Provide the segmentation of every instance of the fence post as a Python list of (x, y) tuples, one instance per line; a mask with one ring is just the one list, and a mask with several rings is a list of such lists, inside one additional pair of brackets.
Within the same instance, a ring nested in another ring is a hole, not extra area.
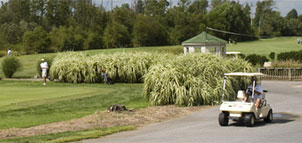
[(288, 68), (288, 72), (289, 80), (291, 81), (292, 80), (291, 73), (291, 68)]

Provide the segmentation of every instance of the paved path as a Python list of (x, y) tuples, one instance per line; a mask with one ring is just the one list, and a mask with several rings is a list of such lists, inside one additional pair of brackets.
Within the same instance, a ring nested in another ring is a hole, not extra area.
[(230, 122), (230, 126), (224, 127), (220, 127), (217, 120), (219, 112), (218, 106), (209, 109), (201, 112), (196, 112), (190, 115), (176, 119), (147, 126), (134, 131), (123, 132), (97, 139), (81, 141), (84, 143), (202, 143), (212, 142), (227, 143), (259, 142), (282, 143), (291, 142), (302, 143), (302, 119), (298, 116), (302, 116), (302, 82), (274, 81), (263, 81), (263, 87), (269, 91), (267, 94), (268, 103), (273, 107), (274, 113), (274, 119), (273, 123), (267, 124), (263, 122), (257, 122), (254, 128), (250, 128)]

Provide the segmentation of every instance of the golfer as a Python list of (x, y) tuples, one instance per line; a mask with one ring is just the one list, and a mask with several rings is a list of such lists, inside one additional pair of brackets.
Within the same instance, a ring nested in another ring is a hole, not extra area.
[(8, 52), (8, 56), (12, 56), (12, 51), (9, 47)]
[(46, 85), (46, 81), (48, 66), (48, 64), (42, 57), (40, 67), (41, 67), (42, 73), (42, 77), (44, 82), (43, 85)]
[[(250, 94), (249, 93), (250, 90), (252, 93), (253, 89), (253, 82), (255, 82), (254, 97), (252, 100), (255, 102), (255, 106), (258, 108), (260, 108), (261, 101), (263, 92), (262, 86), (261, 85), (257, 83), (257, 79), (258, 78), (254, 77), (253, 76), (251, 84), (246, 91), (246, 94)], [(246, 98), (244, 99), (247, 103), (247, 101), (250, 102), (250, 98)], [(252, 95), (247, 95), (247, 96), (251, 96)]]

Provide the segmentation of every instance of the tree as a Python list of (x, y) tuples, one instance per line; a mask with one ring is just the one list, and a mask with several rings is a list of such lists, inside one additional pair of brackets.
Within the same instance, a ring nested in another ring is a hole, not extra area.
[(293, 18), (296, 19), (298, 18), (298, 14), (296, 10), (297, 9), (292, 9), (289, 13), (288, 11), (286, 18), (289, 19)]
[(104, 35), (104, 44), (106, 48), (112, 48), (125, 47), (129, 47), (131, 41), (130, 34), (129, 35), (127, 27), (114, 21), (112, 23), (108, 24), (105, 30)]
[(265, 30), (265, 28), (271, 27), (269, 26), (270, 21), (266, 20), (269, 18), (273, 11), (274, 1), (272, 0), (266, 0), (264, 1), (258, 1), (256, 5), (257, 5), (256, 10), (254, 21), (254, 23), (253, 25), (258, 28), (258, 33), (259, 35), (263, 35), (263, 34), (267, 35), (268, 34), (272, 34), (272, 32), (266, 34), (264, 33), (266, 32), (262, 32), (262, 34), (261, 33), (261, 30)]
[(122, 25), (126, 27), (129, 34), (131, 33), (135, 22), (135, 12), (131, 9), (130, 9), (128, 4), (123, 4), (121, 7), (117, 7), (113, 9), (111, 17), (113, 19), (111, 20)]
[(66, 28), (65, 26), (61, 26), (58, 28), (54, 27), (49, 34), (49, 37), (51, 41), (51, 49), (57, 52), (66, 51), (76, 51), (83, 50), (84, 44), (84, 37), (77, 31), (81, 31), (76, 28), (72, 27)]
[(40, 27), (36, 27), (33, 31), (29, 31), (25, 32), (22, 39), (23, 39), (23, 43), (24, 49), (27, 54), (31, 54), (36, 52), (39, 53), (43, 53), (54, 52), (49, 49), (50, 44), (50, 40), (48, 37), (47, 33), (43, 28), (39, 26)]
[(194, 13), (205, 14), (207, 13), (208, 1), (206, 0), (195, 0), (189, 7), (189, 12)]
[(169, 2), (166, 0), (146, 0), (145, 3), (145, 7), (144, 11), (145, 9), (144, 13), (150, 16), (163, 16), (165, 14), (166, 10), (169, 5)]
[(31, 21), (30, 6), (30, 0), (9, 0), (8, 3), (8, 9), (11, 14), (12, 18), (12, 22), (16, 24), (17, 24), (21, 21), (23, 20), (27, 22), (29, 22)]
[(33, 21), (35, 21), (37, 23), (42, 26), (43, 24), (44, 19), (46, 11), (47, 4), (47, 0), (31, 0), (30, 7), (32, 17)]
[[(226, 2), (222, 4), (213, 9), (208, 15), (208, 25), (211, 25), (211, 28), (219, 29), (221, 30), (250, 35), (253, 35), (253, 31), (250, 24), (250, 20), (249, 15), (244, 12), (242, 6), (239, 2)], [(216, 33), (212, 33), (217, 36), (226, 40), (229, 40), (229, 38), (236, 41), (248, 40), (254, 37), (251, 37), (241, 36), (225, 34), (224, 33), (220, 33), (214, 32)]]
[(286, 19), (284, 20), (284, 24), (282, 28), (283, 28), (282, 31), (282, 35), (287, 36), (297, 36), (301, 35), (302, 26), (301, 21), (300, 21), (297, 19), (292, 18), (290, 19)]
[(136, 20), (133, 31), (133, 42), (135, 47), (142, 46), (154, 46), (163, 45), (167, 43), (168, 35), (166, 29), (162, 26), (163, 25), (154, 18), (150, 16), (148, 16), (138, 15), (136, 19)]
[(67, 25), (68, 23), (68, 19), (71, 17), (72, 13), (72, 9), (71, 4), (72, 6), (72, 0), (48, 0), (47, 7), (47, 12), (46, 14), (48, 26), (49, 26), (48, 28), (50, 31), (53, 26), (54, 26), (58, 27), (63, 25)]
[(3, 40), (7, 41), (10, 44), (16, 44), (21, 41), (23, 33), (18, 24), (13, 24), (15, 23), (10, 24), (6, 23), (1, 26), (1, 29), (4, 35), (5, 36)]
[(91, 32), (89, 32), (84, 44), (84, 49), (86, 50), (95, 49), (99, 49), (103, 48), (103, 38), (100, 33), (89, 31)]
[(227, 0), (212, 0), (211, 3), (212, 9), (213, 9), (222, 4), (225, 2), (229, 1)]
[(144, 4), (142, 0), (136, 0), (135, 3), (134, 10), (136, 14), (140, 14), (144, 13)]
[(96, 13), (97, 8), (93, 6), (92, 1), (93, 0), (76, 0), (78, 1), (74, 1), (75, 5), (74, 10), (74, 18), (77, 24), (81, 25), (83, 28), (87, 30), (91, 26), (94, 21), (94, 20)]

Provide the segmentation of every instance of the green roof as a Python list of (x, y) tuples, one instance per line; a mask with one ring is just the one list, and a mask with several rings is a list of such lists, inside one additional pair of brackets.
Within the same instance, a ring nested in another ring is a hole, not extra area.
[(212, 43), (220, 43), (224, 44), (228, 42), (224, 40), (214, 36), (206, 33), (207, 32), (204, 32), (194, 37), (183, 42), (182, 41), (182, 45), (193, 44), (197, 44), (201, 43), (199, 44)]

